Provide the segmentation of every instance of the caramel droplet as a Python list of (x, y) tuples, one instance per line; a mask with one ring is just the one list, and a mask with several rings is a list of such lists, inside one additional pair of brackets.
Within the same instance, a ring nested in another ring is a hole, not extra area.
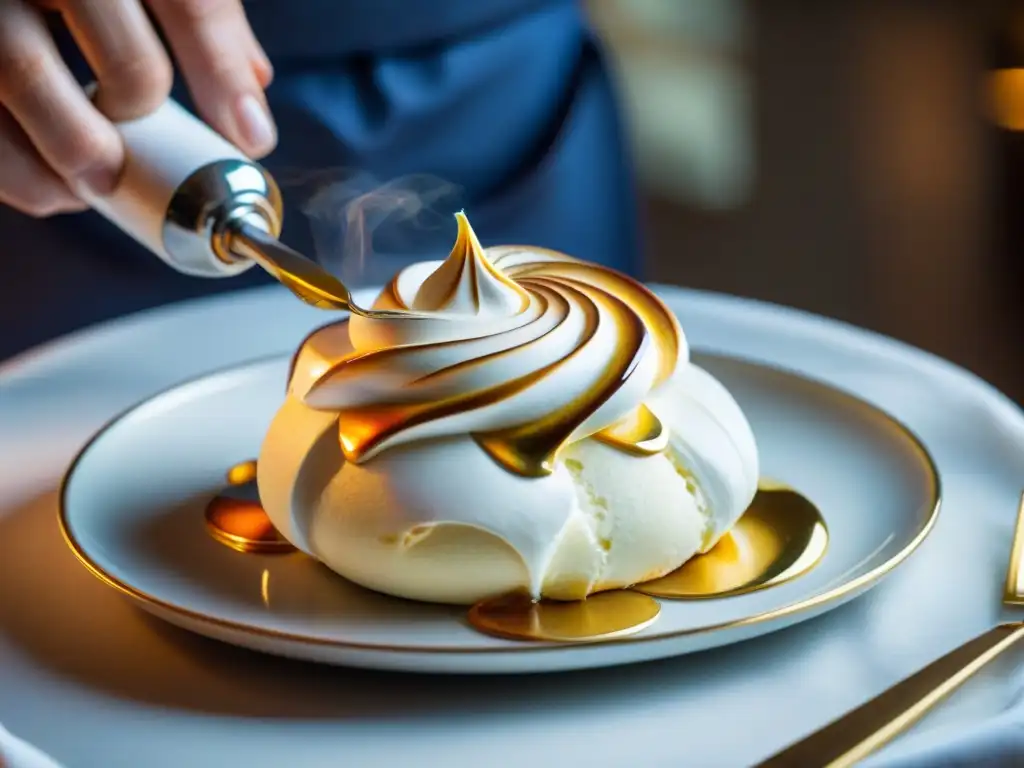
[(229, 485), (234, 486), (239, 486), (256, 480), (257, 465), (256, 460), (247, 460), (231, 467), (226, 474), (226, 479)]
[(668, 446), (669, 434), (658, 417), (645, 405), (642, 404), (623, 419), (595, 434), (594, 439), (634, 455), (645, 456), (661, 453)]
[(228, 489), (225, 493), (213, 498), (206, 507), (205, 516), (207, 528), (213, 538), (223, 544), (239, 552), (266, 554), (293, 552), (294, 547), (277, 532), (258, 500), (252, 483)]
[(661, 578), (633, 586), (635, 591), (654, 596), (673, 599), (702, 599), (747, 593), (779, 585), (807, 573), (819, 563), (827, 550), (829, 535), (823, 518), (813, 503), (793, 489), (771, 481), (763, 481), (751, 505), (730, 532), (705, 554), (694, 557), (675, 571)]
[(660, 604), (650, 597), (637, 592), (618, 590), (592, 595), (584, 600), (565, 602), (548, 601), (534, 602), (526, 595), (517, 593), (483, 601), (473, 606), (468, 613), (469, 624), (481, 632), (506, 639), (563, 642), (590, 642), (623, 638), (637, 633), (654, 623), (660, 612)]

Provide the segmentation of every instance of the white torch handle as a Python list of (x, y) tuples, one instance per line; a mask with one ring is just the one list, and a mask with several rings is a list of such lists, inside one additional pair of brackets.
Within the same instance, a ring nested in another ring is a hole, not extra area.
[(172, 99), (141, 119), (115, 124), (124, 139), (126, 160), (118, 186), (109, 196), (84, 195), (88, 204), (178, 271), (202, 277), (224, 277), (238, 274), (254, 264), (250, 261), (218, 257), (211, 244), (217, 216), (236, 215), (247, 206), (263, 215), (256, 218), (277, 218), (264, 226), (275, 236), (280, 232), (280, 198), (275, 184), (264, 169)]

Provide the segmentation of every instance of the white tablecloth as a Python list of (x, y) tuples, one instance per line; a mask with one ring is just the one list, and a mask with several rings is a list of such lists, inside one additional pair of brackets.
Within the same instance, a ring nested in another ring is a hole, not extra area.
[[(0, 367), (0, 724), (68, 766), (418, 766), (739, 766), (751, 764), (827, 722), (1000, 619), (1000, 593), (1019, 493), (1024, 485), (1024, 415), (985, 384), (946, 362), (868, 333), (784, 309), (708, 294), (663, 288), (695, 347), (783, 365), (841, 386), (894, 413), (925, 440), (938, 462), (944, 485), (943, 512), (932, 536), (893, 576), (865, 596), (817, 620), (748, 643), (664, 662), (543, 677), (436, 678), (319, 667), (249, 653), (187, 634), (144, 615), (82, 570), (60, 539), (55, 516), (55, 487), (78, 447), (112, 415), (143, 397), (205, 371), (276, 351), (289, 352), (307, 329), (324, 317), (274, 288), (152, 312), (76, 335)], [(928, 743), (966, 727), (990, 730), (1017, 690), (1005, 668), (977, 683), (923, 725)], [(885, 750), (891, 756), (914, 748), (913, 735)], [(998, 730), (1004, 742), (1022, 731), (1017, 725)]]

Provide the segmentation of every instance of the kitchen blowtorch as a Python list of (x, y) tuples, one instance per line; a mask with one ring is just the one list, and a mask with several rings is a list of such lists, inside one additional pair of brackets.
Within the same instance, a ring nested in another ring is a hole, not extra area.
[(350, 291), (340, 281), (311, 260), (280, 242), (283, 214), (282, 195), (272, 175), (172, 99), (150, 114), (135, 120), (116, 124), (125, 144), (125, 163), (116, 189), (107, 196), (83, 195), (85, 202), (179, 272), (197, 277), (220, 278), (235, 276), (258, 264), (304, 302), (320, 308), (348, 311), (368, 317), (389, 318), (411, 314), (405, 311), (367, 310), (353, 304)]

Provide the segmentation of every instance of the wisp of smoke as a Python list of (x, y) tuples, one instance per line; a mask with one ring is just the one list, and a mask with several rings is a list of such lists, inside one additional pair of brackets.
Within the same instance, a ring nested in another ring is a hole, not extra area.
[(444, 258), (448, 252), (454, 232), (453, 213), (462, 208), (461, 188), (438, 177), (426, 174), (412, 174), (385, 182), (365, 172), (338, 169), (287, 180), (288, 186), (298, 185), (303, 187), (305, 202), (301, 209), (309, 219), (316, 258), (320, 264), (351, 286), (385, 283), (402, 267), (413, 261)]

